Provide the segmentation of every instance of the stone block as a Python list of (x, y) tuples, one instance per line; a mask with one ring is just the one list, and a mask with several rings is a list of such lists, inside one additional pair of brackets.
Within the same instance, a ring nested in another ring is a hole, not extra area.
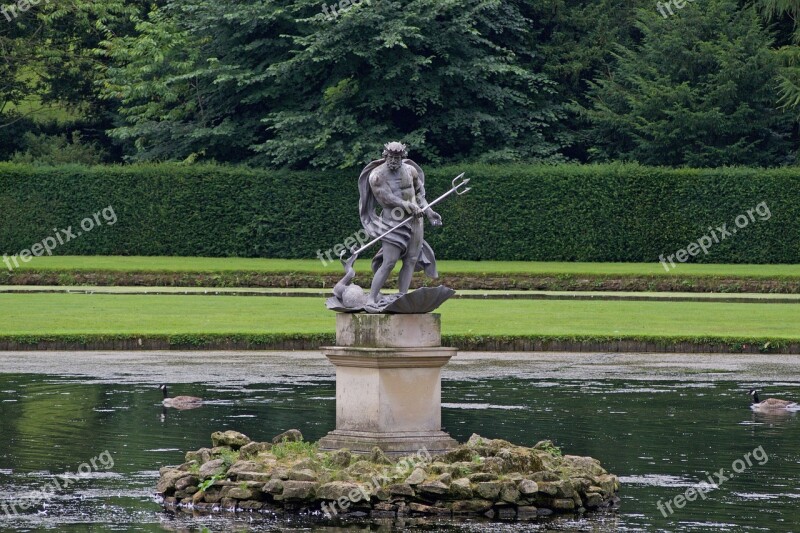
[(338, 346), (351, 346), (381, 348), (433, 347), (439, 346), (441, 342), (441, 322), (439, 314), (386, 314), (338, 313), (336, 323), (336, 341)]

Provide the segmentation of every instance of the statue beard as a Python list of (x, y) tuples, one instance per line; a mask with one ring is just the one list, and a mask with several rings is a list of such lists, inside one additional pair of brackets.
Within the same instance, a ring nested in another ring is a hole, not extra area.
[(402, 167), (402, 160), (388, 160), (387, 162), (387, 166), (390, 170), (395, 171)]

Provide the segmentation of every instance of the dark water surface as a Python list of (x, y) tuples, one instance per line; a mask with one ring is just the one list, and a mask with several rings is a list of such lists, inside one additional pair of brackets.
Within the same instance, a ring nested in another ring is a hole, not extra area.
[[(541, 378), (507, 369), (503, 376), (467, 378), (464, 369), (447, 375), (443, 387), (443, 424), (461, 442), (474, 433), (528, 445), (549, 437), (567, 453), (598, 457), (606, 469), (622, 477), (621, 508), (616, 514), (566, 518), (528, 523), (503, 523), (477, 520), (404, 525), (411, 531), (800, 531), (800, 422), (797, 415), (765, 416), (751, 413), (746, 395), (751, 379), (704, 381), (702, 376), (689, 380), (598, 379), (590, 372), (567, 379)], [(336, 523), (304, 520), (270, 521), (257, 514), (211, 517), (163, 512), (152, 496), (160, 466), (182, 463), (184, 451), (210, 445), (210, 433), (223, 429), (237, 429), (257, 440), (266, 440), (289, 428), (299, 428), (308, 440), (316, 440), (333, 428), (335, 413), (333, 379), (313, 365), (306, 373), (296, 369), (290, 381), (275, 375), (256, 374), (245, 365), (238, 383), (228, 361), (219, 360), (226, 372), (222, 385), (207, 377), (203, 383), (175, 383), (172, 393), (202, 396), (211, 401), (201, 409), (163, 414), (153, 376), (131, 372), (119, 379), (75, 374), (62, 364), (54, 364), (52, 373), (0, 373), (0, 505), (0, 531), (295, 531), (392, 530), (391, 523)], [(709, 492), (666, 518), (657, 507), (720, 470), (728, 477), (735, 468), (743, 470)], [(70, 474), (69, 486), (56, 489), (44, 504), (15, 514), (7, 506), (64, 474)], [(800, 384), (794, 380), (768, 383), (769, 395), (800, 398)]]

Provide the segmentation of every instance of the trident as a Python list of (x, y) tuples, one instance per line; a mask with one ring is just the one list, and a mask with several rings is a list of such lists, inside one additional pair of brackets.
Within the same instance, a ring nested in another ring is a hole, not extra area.
[[(471, 188), (465, 186), (469, 183), (470, 179), (463, 179), (465, 173), (462, 173), (452, 180), (452, 188), (448, 191), (427, 205), (420, 213), (423, 213), (449, 196), (454, 193), (459, 196), (467, 193)], [(358, 256), (364, 251), (388, 235), (409, 222), (414, 219), (417, 215), (411, 215), (392, 228), (382, 234), (352, 253), (352, 257)], [(344, 249), (339, 255), (341, 260), (346, 252)]]

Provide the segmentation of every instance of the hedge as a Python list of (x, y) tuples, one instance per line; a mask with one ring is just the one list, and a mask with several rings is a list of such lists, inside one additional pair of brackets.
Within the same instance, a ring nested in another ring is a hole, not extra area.
[[(473, 190), (465, 196), (448, 199), (437, 208), (444, 218), (444, 228), (426, 228), (427, 238), (440, 258), (471, 260), (599, 261), (648, 262), (679, 251), (724, 223), (732, 230), (735, 218), (764, 201), (772, 214), (770, 220), (757, 219), (689, 261), (716, 263), (800, 263), (800, 169), (773, 169), (732, 168), (679, 170), (622, 164), (606, 165), (528, 165), (496, 166), (470, 165), (427, 169), (427, 193), (430, 200), (447, 190), (453, 177), (465, 171)], [(78, 231), (81, 219), (112, 205), (118, 223), (100, 226), (56, 248), (54, 253), (64, 255), (154, 255), (312, 258), (360, 230), (356, 171), (299, 172), (258, 170), (242, 167), (178, 165), (40, 167), (0, 163), (0, 254), (15, 254), (69, 226)]]
[[(520, 335), (510, 336), (442, 335), (443, 346), (458, 346), (461, 351), (503, 352), (518, 351), (563, 351), (573, 353), (623, 352), (696, 353), (720, 354), (725, 353), (761, 353), (800, 354), (800, 344), (795, 339), (735, 337), (607, 336), (583, 335)], [(0, 335), (0, 350), (11, 351), (146, 350), (313, 350), (336, 343), (334, 333), (320, 334), (204, 334), (152, 335), (112, 335), (96, 334), (74, 335), (63, 334), (49, 335)]]

